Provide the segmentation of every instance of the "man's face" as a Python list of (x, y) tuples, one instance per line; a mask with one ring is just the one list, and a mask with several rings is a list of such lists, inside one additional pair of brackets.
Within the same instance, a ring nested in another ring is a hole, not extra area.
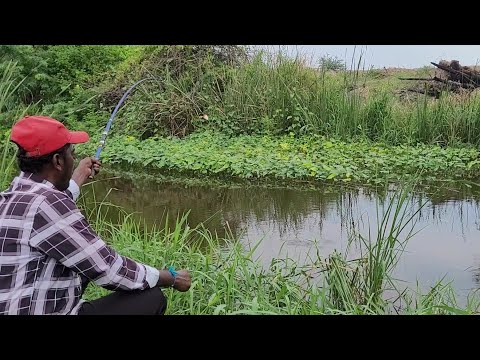
[(59, 184), (59, 190), (63, 191), (67, 189), (74, 170), (73, 168), (74, 162), (75, 150), (73, 145), (70, 145), (66, 151), (64, 153), (64, 165), (62, 171), (60, 175)]

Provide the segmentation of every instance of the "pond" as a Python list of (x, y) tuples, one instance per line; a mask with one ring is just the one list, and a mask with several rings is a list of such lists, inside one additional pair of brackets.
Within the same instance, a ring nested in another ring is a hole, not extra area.
[[(207, 228), (224, 237), (226, 226), (236, 238), (247, 246), (253, 245), (262, 240), (253, 255), (267, 267), (272, 258), (288, 256), (304, 263), (309, 262), (309, 255), (315, 256), (317, 249), (322, 257), (330, 254), (336, 249), (341, 252), (346, 250), (349, 238), (354, 230), (368, 237), (370, 229), (374, 237), (377, 224), (377, 210), (383, 214), (391, 196), (388, 191), (376, 191), (369, 188), (328, 186), (314, 189), (272, 188), (257, 186), (237, 186), (221, 187), (210, 185), (193, 185), (182, 182), (160, 180), (153, 177), (140, 179), (123, 176), (115, 177), (104, 171), (93, 185), (97, 202), (106, 197), (107, 201), (121, 207), (149, 225), (163, 226), (167, 212), (172, 218), (189, 211), (188, 222), (191, 228), (203, 221)], [(418, 210), (414, 231), (419, 231), (409, 241), (394, 273), (395, 277), (415, 287), (417, 280), (423, 290), (427, 290), (439, 280), (452, 281), (456, 291), (461, 295), (480, 286), (480, 237), (479, 210), (480, 186), (465, 187), (448, 184), (409, 194), (407, 209), (413, 212)], [(92, 190), (86, 190), (85, 196), (91, 207)], [(110, 209), (107, 218), (115, 220), (116, 212)]]

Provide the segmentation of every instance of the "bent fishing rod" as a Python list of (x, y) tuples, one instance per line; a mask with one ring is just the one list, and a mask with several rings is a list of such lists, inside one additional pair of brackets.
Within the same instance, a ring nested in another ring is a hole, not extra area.
[[(95, 159), (100, 160), (100, 155), (105, 143), (107, 137), (111, 128), (114, 119), (120, 107), (126, 99), (136, 86), (143, 82), (147, 80), (159, 80), (153, 77), (149, 77), (138, 81), (131, 86), (124, 94), (117, 104), (112, 113), (110, 117), (102, 134), (102, 136), (96, 151), (95, 156), (94, 154)], [(90, 178), (93, 178), (96, 174), (95, 170), (92, 167), (92, 172)]]

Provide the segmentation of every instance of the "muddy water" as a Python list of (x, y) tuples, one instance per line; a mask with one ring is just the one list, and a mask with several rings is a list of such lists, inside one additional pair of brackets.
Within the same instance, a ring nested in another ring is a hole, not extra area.
[[(108, 193), (107, 200), (145, 220), (147, 224), (163, 225), (166, 212), (174, 216), (190, 211), (189, 220), (190, 227), (204, 221), (207, 227), (223, 236), (226, 225), (238, 239), (247, 246), (262, 241), (254, 254), (267, 266), (273, 258), (288, 255), (303, 263), (309, 262), (308, 256), (318, 249), (323, 257), (335, 250), (345, 251), (349, 239), (354, 231), (368, 237), (370, 228), (371, 236), (375, 236), (377, 224), (377, 212), (381, 215), (387, 207), (390, 194), (384, 191), (373, 191), (362, 188), (344, 189), (333, 187), (310, 190), (252, 187), (222, 188), (211, 186), (186, 185), (170, 182), (121, 178), (109, 179), (109, 174), (103, 174), (102, 180), (94, 184), (97, 201), (103, 199)], [(414, 230), (419, 232), (409, 241), (395, 272), (395, 277), (413, 284), (417, 281), (426, 289), (442, 278), (453, 280), (455, 289), (461, 294), (480, 286), (480, 222), (479, 211), (480, 187), (462, 187), (454, 188), (450, 185), (445, 188), (412, 194), (406, 206), (408, 211), (415, 211), (424, 205), (415, 217), (416, 222)], [(116, 213), (110, 209), (108, 217), (114, 221)], [(91, 199), (91, 194), (87, 191), (86, 198)], [(411, 227), (405, 229), (405, 235)], [(353, 246), (352, 255), (356, 251)]]

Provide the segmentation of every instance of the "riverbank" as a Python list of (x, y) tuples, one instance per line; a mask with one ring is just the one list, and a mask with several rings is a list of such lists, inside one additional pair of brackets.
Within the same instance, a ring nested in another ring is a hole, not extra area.
[[(192, 177), (209, 177), (227, 179), (240, 179), (265, 182), (288, 180), (297, 181), (336, 183), (344, 184), (348, 183), (381, 185), (415, 179), (426, 182), (441, 179), (445, 181), (466, 180), (475, 180), (480, 174), (480, 159), (478, 150), (474, 146), (454, 147), (444, 147), (421, 144), (414, 146), (393, 146), (382, 143), (363, 140), (342, 141), (321, 136), (269, 136), (247, 135), (231, 137), (218, 133), (205, 131), (193, 134), (182, 139), (173, 137), (167, 138), (154, 138), (142, 141), (130, 136), (110, 136), (101, 155), (101, 160), (106, 165), (121, 166), (133, 169), (156, 171), (162, 174), (184, 175)], [(89, 143), (77, 146), (77, 151), (81, 156), (94, 155), (98, 139), (94, 137)]]
[[(113, 225), (103, 220), (103, 208), (98, 212), (88, 213), (96, 230), (120, 253), (159, 268), (174, 265), (177, 269), (186, 268), (192, 272), (192, 287), (188, 293), (180, 293), (170, 289), (164, 289), (169, 302), (167, 314), (199, 315), (214, 314), (288, 314), (292, 315), (323, 314), (477, 314), (480, 307), (477, 295), (469, 297), (464, 305), (460, 305), (451, 285), (439, 281), (427, 291), (422, 291), (414, 286), (404, 291), (392, 277), (392, 271), (403, 252), (402, 248), (410, 239), (408, 231), (401, 231), (411, 220), (410, 216), (403, 217), (404, 212), (391, 204), (384, 214), (385, 222), (377, 238), (371, 239), (359, 235), (354, 244), (363, 248), (362, 256), (352, 260), (343, 253), (336, 252), (324, 257), (317, 254), (308, 265), (301, 265), (292, 258), (277, 258), (272, 260), (268, 268), (263, 267), (253, 255), (255, 247), (249, 250), (231, 236), (221, 237), (201, 226), (189, 227), (188, 216), (178, 217), (173, 225), (146, 231), (141, 224), (128, 217), (118, 225)], [(104, 289), (91, 285), (87, 288), (86, 299), (93, 299), (109, 293)], [(407, 197), (399, 193), (396, 199), (401, 205)]]

